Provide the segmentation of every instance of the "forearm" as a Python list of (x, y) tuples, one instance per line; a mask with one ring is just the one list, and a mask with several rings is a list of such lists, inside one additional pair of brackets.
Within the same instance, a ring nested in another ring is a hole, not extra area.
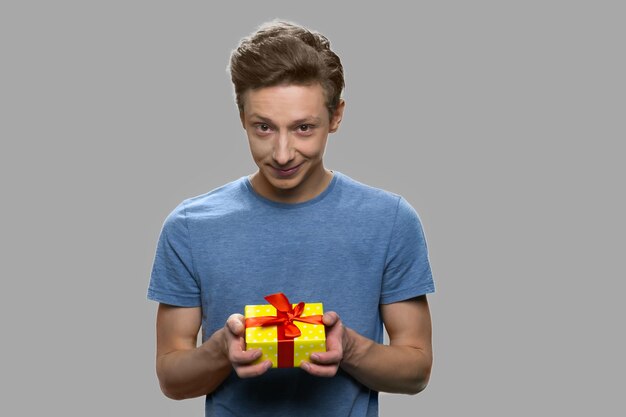
[(396, 393), (416, 394), (425, 388), (429, 380), (432, 362), (432, 352), (412, 346), (398, 344), (386, 345), (378, 344), (350, 329), (346, 328), (347, 340), (344, 358), (341, 363), (341, 368), (367, 387), (377, 391)]
[(187, 350), (176, 350), (163, 354), (157, 358), (157, 374), (162, 391), (168, 397), (174, 399), (185, 399), (205, 395), (215, 390), (228, 376), (232, 368), (220, 345), (223, 341), (222, 328), (215, 333), (203, 344), (195, 348)]

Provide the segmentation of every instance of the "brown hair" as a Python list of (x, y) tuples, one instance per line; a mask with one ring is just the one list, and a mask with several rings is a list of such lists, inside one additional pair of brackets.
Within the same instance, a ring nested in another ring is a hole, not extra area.
[(255, 33), (241, 40), (239, 45), (231, 54), (229, 69), (235, 90), (236, 100), (239, 110), (243, 112), (243, 102), (245, 93), (250, 90), (284, 84), (306, 85), (319, 82), (325, 93), (327, 107), (331, 116), (339, 103), (344, 84), (343, 69), (340, 59), (330, 48), (330, 41), (323, 35), (292, 23), (281, 21), (274, 21), (262, 25)]

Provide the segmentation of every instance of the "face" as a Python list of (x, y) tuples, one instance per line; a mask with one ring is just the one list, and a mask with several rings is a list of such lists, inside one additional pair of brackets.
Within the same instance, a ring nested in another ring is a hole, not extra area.
[(324, 168), (323, 157), (329, 133), (335, 132), (339, 127), (345, 103), (341, 101), (331, 119), (325, 103), (324, 91), (318, 83), (309, 86), (287, 85), (269, 87), (248, 91), (244, 98), (244, 109), (241, 115), (242, 124), (247, 133), (251, 154), (258, 168), (251, 181), (256, 192), (269, 199), (280, 202), (297, 203), (312, 199), (324, 190), (332, 178), (332, 174)]

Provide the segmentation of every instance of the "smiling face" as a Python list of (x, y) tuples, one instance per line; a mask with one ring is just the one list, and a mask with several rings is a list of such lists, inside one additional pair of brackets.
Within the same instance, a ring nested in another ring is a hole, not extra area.
[(243, 126), (247, 133), (252, 156), (259, 169), (251, 178), (252, 185), (256, 192), (271, 200), (288, 203), (298, 203), (312, 199), (324, 190), (332, 178), (332, 173), (324, 168), (323, 157), (329, 133), (335, 132), (339, 126), (345, 104), (342, 100), (330, 118), (323, 89), (318, 83), (310, 85), (282, 85), (257, 89), (246, 92), (241, 117)]

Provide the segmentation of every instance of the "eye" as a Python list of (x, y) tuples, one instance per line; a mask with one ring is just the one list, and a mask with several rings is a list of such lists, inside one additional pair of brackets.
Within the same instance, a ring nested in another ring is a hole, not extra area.
[(272, 129), (270, 125), (266, 123), (255, 123), (254, 126), (254, 128), (257, 134), (266, 134), (270, 133)]
[(313, 126), (309, 124), (302, 124), (297, 127), (298, 131), (302, 133), (310, 133), (313, 128)]

